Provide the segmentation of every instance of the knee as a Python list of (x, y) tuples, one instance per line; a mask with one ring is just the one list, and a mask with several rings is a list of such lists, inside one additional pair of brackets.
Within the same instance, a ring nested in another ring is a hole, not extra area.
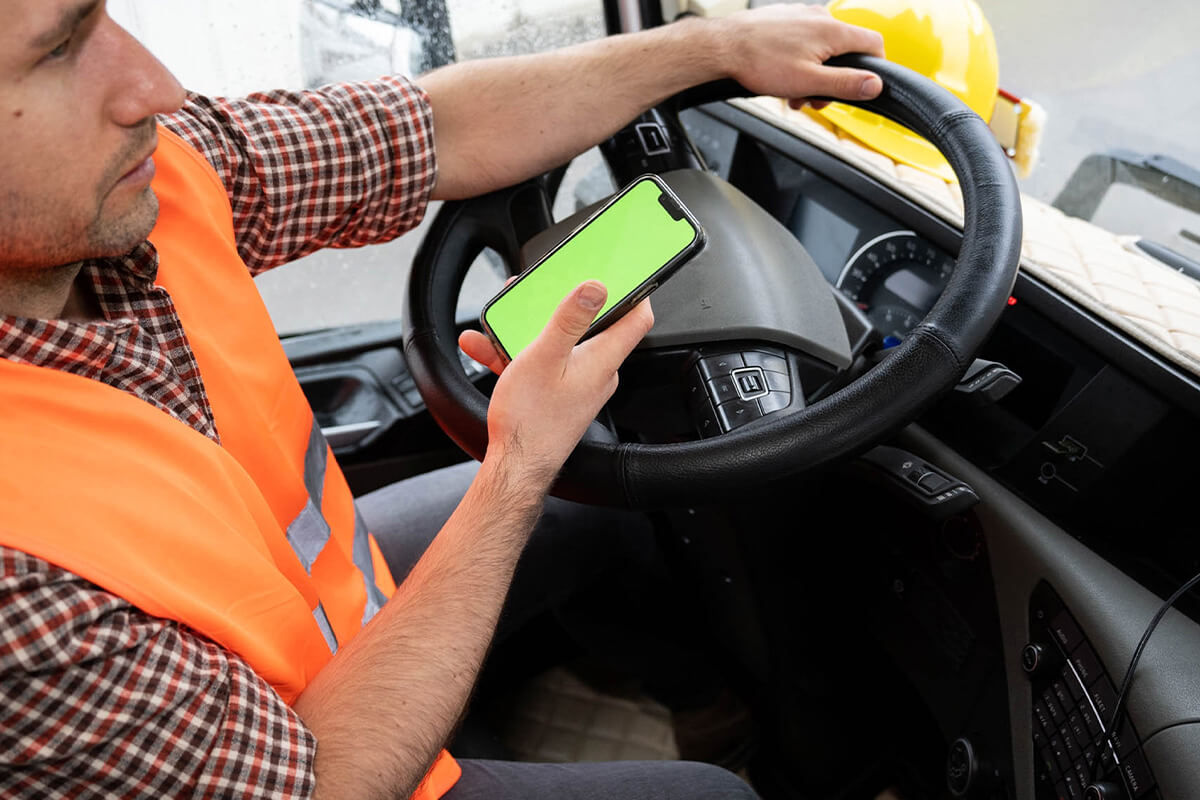
[(680, 762), (679, 767), (687, 772), (686, 778), (681, 784), (694, 787), (695, 791), (687, 795), (698, 800), (759, 800), (757, 794), (748, 784), (735, 774), (721, 767), (710, 764), (697, 762)]

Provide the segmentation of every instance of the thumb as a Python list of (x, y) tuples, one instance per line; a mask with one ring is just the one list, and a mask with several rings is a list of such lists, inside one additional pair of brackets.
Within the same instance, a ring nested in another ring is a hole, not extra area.
[(564, 360), (586, 332), (589, 326), (607, 299), (607, 288), (597, 280), (588, 280), (570, 293), (558, 306), (546, 327), (529, 348), (543, 351), (548, 355), (554, 355)]

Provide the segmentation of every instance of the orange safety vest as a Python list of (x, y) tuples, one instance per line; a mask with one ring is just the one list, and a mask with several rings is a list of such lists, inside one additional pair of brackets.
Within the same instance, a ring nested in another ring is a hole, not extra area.
[[(176, 136), (161, 128), (153, 187), (160, 201), (160, 218), (150, 237), (159, 254), (158, 283), (170, 292), (197, 361), (221, 439), (220, 445), (137, 397), (86, 377), (0, 360), (0, 543), (52, 562), (120, 596), (149, 614), (183, 623), (240, 656), (290, 704), (396, 589), (381, 552), (355, 509), (353, 499), (290, 366), (257, 289), (236, 249), (227, 189), (205, 159)], [(413, 798), (435, 800), (453, 787), (462, 770), (443, 750)]]

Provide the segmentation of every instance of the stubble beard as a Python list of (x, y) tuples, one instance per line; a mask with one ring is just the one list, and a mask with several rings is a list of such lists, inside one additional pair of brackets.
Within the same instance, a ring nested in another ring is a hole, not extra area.
[(159, 202), (153, 190), (148, 186), (139, 194), (131, 208), (116, 219), (106, 219), (103, 208), (87, 229), (85, 235), (88, 250), (95, 255), (89, 257), (113, 257), (126, 254), (147, 239), (157, 220), (159, 209)]
[(128, 253), (148, 237), (157, 220), (160, 203), (150, 186), (130, 198), (122, 199), (120, 208), (112, 208), (112, 190), (130, 166), (130, 161), (147, 150), (155, 139), (154, 120), (149, 121), (113, 159), (98, 182), (93, 206), (82, 214), (65, 206), (62, 197), (23, 194), (0, 186), (0, 274), (36, 273), (88, 259), (118, 257)]

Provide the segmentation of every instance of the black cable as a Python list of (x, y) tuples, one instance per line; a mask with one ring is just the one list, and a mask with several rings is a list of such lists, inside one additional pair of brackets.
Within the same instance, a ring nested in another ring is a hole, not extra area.
[(1102, 778), (1101, 771), (1103, 747), (1107, 746), (1115, 753), (1116, 749), (1113, 745), (1113, 739), (1125, 708), (1128, 694), (1136, 668), (1152, 634), (1168, 610), (1185, 594), (1200, 583), (1200, 574), (1197, 574), (1184, 584), (1164, 602), (1147, 626), (1136, 648), (1121, 684), (1108, 725), (1100, 742), (1101, 752), (1097, 753), (1092, 775), (1093, 784)]

